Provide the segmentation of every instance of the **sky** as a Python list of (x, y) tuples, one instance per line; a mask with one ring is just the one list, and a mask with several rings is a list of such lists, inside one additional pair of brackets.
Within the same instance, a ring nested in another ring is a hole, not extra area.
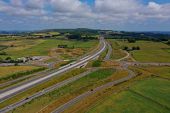
[(105, 29), (113, 30), (136, 31), (170, 31), (170, 0), (0, 0), (0, 30), (7, 30), (5, 31), (18, 30), (22, 31), (29, 30), (55, 29), (64, 28), (82, 28)]

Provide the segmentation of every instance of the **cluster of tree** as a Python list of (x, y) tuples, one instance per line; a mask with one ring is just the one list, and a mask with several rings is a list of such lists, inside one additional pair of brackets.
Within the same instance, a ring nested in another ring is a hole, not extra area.
[(72, 35), (67, 35), (68, 40), (69, 39), (72, 39), (81, 40), (82, 38), (80, 34), (70, 34)]
[(168, 41), (167, 44), (170, 45), (170, 41)]
[(135, 47), (134, 45), (132, 48), (130, 48), (126, 46), (122, 49), (128, 51), (139, 50), (140, 50), (140, 47), (138, 46)]
[(0, 55), (7, 55), (7, 53), (3, 51), (0, 51)]
[(119, 33), (111, 33), (107, 34), (106, 38), (107, 36), (107, 38), (116, 39), (131, 39), (133, 36), (133, 40), (131, 41), (136, 40), (140, 40), (155, 41), (157, 42), (160, 41), (158, 42), (163, 41), (168, 41), (170, 38), (170, 34), (157, 33), (147, 32), (121, 32)]
[(12, 57), (7, 57), (4, 59), (3, 60), (0, 56), (0, 63), (23, 63), (23, 61), (21, 60), (17, 60), (10, 58)]
[(99, 30), (92, 29), (82, 28), (79, 28), (75, 29), (50, 29), (39, 31), (42, 32), (59, 32), (61, 34), (67, 34), (65, 33), (74, 34), (78, 34), (85, 35), (83, 34), (92, 35), (97, 35), (99, 31)]
[(67, 35), (68, 40), (69, 39), (80, 40), (86, 41), (88, 40), (92, 40), (96, 39), (96, 37), (92, 37), (88, 35), (81, 36), (83, 35), (80, 34), (71, 34)]
[(68, 45), (58, 45), (58, 48), (68, 48)]
[(8, 48), (8, 46), (0, 45), (0, 51), (4, 50), (4, 49)]
[(132, 38), (128, 38), (128, 42), (131, 43), (135, 43), (136, 41), (136, 39)]
[(34, 69), (32, 70), (19, 72), (17, 73), (13, 73), (8, 76), (2, 77), (1, 76), (0, 80), (7, 80), (14, 79), (27, 75), (35, 73), (46, 69), (45, 67), (41, 67), (41, 68)]

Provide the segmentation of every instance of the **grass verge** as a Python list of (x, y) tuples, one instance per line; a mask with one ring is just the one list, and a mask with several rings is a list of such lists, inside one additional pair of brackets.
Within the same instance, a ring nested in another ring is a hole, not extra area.
[[(14, 110), (13, 112), (27, 112), (32, 113), (36, 112), (40, 110), (44, 112), (49, 112), (56, 108), (58, 106), (81, 94), (86, 91), (90, 90), (102, 84), (103, 84), (109, 80), (107, 79), (116, 71), (113, 69), (101, 69), (86, 76), (76, 81), (58, 89), (54, 91), (40, 97)], [(44, 110), (41, 110), (42, 109)]]
[[(137, 77), (121, 84), (108, 88), (86, 98), (76, 104), (72, 106), (67, 110), (63, 113), (72, 113), (70, 112), (79, 113), (109, 113), (107, 112), (116, 113), (169, 113), (169, 110), (166, 108), (169, 107), (170, 109), (170, 104), (169, 95), (170, 91), (169, 87), (170, 83), (169, 80), (157, 78), (152, 77), (152, 74), (150, 72), (137, 68), (131, 67), (138, 75)], [(137, 92), (138, 93), (133, 93), (133, 92)], [(129, 89), (130, 86), (130, 91)], [(165, 107), (162, 106), (167, 106)]]
[[(1, 83), (11, 80), (17, 79), (17, 78), (32, 74), (46, 69), (47, 68), (42, 67), (28, 66), (11, 66), (9, 67), (0, 67), (0, 71), (1, 73), (0, 75), (2, 75), (0, 78), (0, 83)], [(8, 71), (9, 69), (10, 71), (10, 72)]]
[(36, 86), (30, 89), (26, 90), (26, 91), (21, 93), (17, 95), (12, 98), (9, 99), (5, 101), (0, 104), (0, 108), (2, 108), (6, 106), (14, 103), (22, 99), (24, 99), (35, 93), (40, 91), (46, 88), (48, 88), (48, 87), (58, 83), (72, 77), (77, 75), (85, 71), (85, 69), (77, 69), (70, 71), (60, 76), (57, 76), (50, 80), (46, 82)]

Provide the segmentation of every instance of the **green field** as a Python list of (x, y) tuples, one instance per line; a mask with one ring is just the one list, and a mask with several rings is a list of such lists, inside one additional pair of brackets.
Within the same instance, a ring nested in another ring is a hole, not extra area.
[(60, 44), (68, 45), (68, 47), (72, 48), (74, 46), (76, 48), (81, 48), (86, 50), (90, 50), (88, 49), (95, 46), (98, 44), (97, 41), (85, 41), (87, 42), (79, 41), (64, 40), (50, 39), (34, 39), (36, 40), (30, 39), (23, 39), (19, 40), (0, 42), (0, 45), (4, 45), (9, 47), (8, 48), (4, 50), (8, 55), (1, 55), (0, 57), (1, 57), (5, 58), (9, 56), (13, 58), (23, 57), (30, 56), (47, 56), (52, 48), (57, 48), (59, 44), (62, 45)]
[(155, 66), (156, 67), (151, 67), (145, 66), (147, 67), (143, 67), (141, 68), (152, 73), (159, 76), (167, 78), (170, 78), (170, 67), (166, 66), (157, 67)]
[[(133, 56), (135, 60), (143, 62), (170, 62), (170, 46), (167, 45), (161, 42), (144, 41), (138, 41), (135, 43), (128, 43), (127, 41), (119, 40), (108, 40), (110, 41), (114, 44), (112, 44), (113, 48), (119, 47), (116, 49), (119, 50), (117, 49), (122, 49), (126, 46), (130, 48), (134, 46), (134, 47), (139, 46), (141, 50), (137, 50), (133, 51), (130, 52), (132, 56)], [(119, 58), (120, 55), (122, 58), (123, 54), (120, 52), (115, 52), (119, 55), (115, 55)]]
[[(136, 83), (132, 86), (131, 91), (130, 90), (124, 91), (118, 94), (113, 94), (110, 96), (105, 97), (102, 101), (97, 102), (91, 106), (90, 107), (87, 111), (86, 113), (169, 113), (168, 107), (169, 109), (170, 107), (170, 84), (169, 80), (155, 78), (151, 78), (149, 79), (143, 80)], [(137, 94), (135, 93), (133, 92), (137, 92)], [(167, 108), (163, 107), (166, 106)]]
[(116, 71), (113, 69), (101, 69), (86, 76), (78, 80), (60, 88), (52, 92), (48, 93), (47, 94), (35, 99), (32, 101), (18, 108), (13, 111), (14, 112), (18, 113), (19, 112), (26, 112), (33, 113), (38, 111), (48, 105), (51, 106), (48, 112), (49, 112), (53, 109), (71, 99), (81, 94), (86, 91), (88, 91), (102, 84), (104, 84), (109, 76), (110, 76)]
[(41, 33), (34, 33), (31, 35), (36, 36), (40, 36), (53, 35), (59, 35), (61, 33), (57, 32), (43, 32)]

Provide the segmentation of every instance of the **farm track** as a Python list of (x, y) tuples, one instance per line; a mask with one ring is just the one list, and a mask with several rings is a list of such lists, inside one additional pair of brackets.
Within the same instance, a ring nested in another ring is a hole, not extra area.
[(116, 60), (117, 62), (118, 60), (118, 62), (126, 59), (130, 57), (130, 53), (127, 52), (127, 51), (123, 51), (126, 53), (126, 56), (122, 58)]

